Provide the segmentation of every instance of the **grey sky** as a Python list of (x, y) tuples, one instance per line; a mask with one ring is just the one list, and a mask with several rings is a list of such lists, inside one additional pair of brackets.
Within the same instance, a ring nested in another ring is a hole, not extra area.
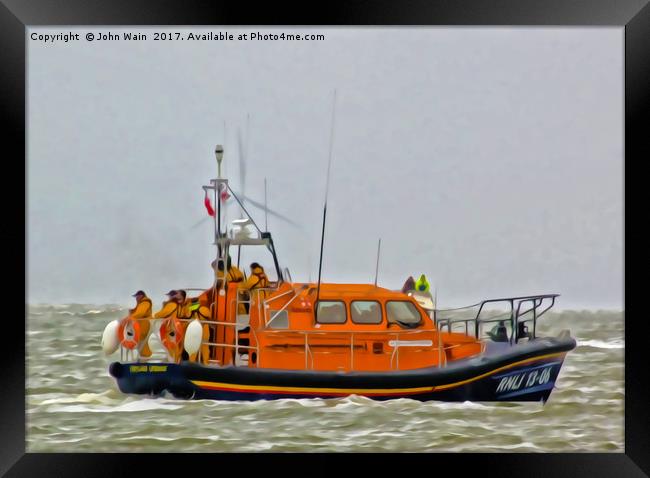
[[(85, 42), (84, 33), (122, 29), (77, 28), (82, 41), (48, 44), (28, 40), (28, 302), (131, 303), (130, 294), (143, 287), (159, 303), (164, 292), (175, 287), (207, 287), (211, 281), (212, 242), (210, 224), (190, 228), (206, 215), (200, 186), (216, 175), (214, 144), (225, 143), (225, 170), (238, 190), (237, 128), (245, 129), (247, 113), (251, 115), (246, 191), (252, 198), (263, 201), (263, 180), (268, 177), (270, 206), (301, 222), (301, 230), (269, 219), (282, 265), (289, 267), (295, 280), (316, 279), (330, 127), (332, 89), (337, 87), (338, 101), (323, 272), (325, 282), (373, 282), (377, 238), (383, 238), (379, 284), (399, 289), (407, 276), (425, 272), (439, 288), (440, 306), (464, 305), (491, 296), (548, 292), (562, 293), (559, 307), (622, 308), (623, 206), (623, 30), (619, 28), (357, 28), (274, 29), (278, 32), (324, 33), (326, 41), (298, 42), (266, 41), (152, 42), (154, 31), (189, 32), (185, 29), (136, 29), (151, 36), (146, 42)], [(246, 263), (256, 258), (270, 268), (270, 256), (247, 254)], [(226, 30), (233, 32), (272, 31), (258, 27)], [(258, 223), (264, 223), (264, 215), (255, 210)], [(198, 31), (227, 31), (216, 26)], [(56, 33), (50, 27), (30, 31)]]

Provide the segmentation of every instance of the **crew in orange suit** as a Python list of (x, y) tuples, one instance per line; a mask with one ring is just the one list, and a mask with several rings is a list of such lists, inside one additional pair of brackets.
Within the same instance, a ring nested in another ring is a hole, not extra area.
[(228, 256), (227, 262), (228, 272), (228, 282), (235, 282), (239, 283), (244, 281), (245, 279), (244, 275), (240, 269), (236, 266), (232, 264), (231, 256)]
[[(239, 292), (244, 300), (250, 300), (252, 301), (259, 298), (264, 298), (268, 292), (259, 290), (269, 287), (269, 282), (263, 268), (260, 264), (254, 262), (250, 264), (251, 273), (247, 280), (243, 282), (238, 286)], [(241, 311), (241, 304), (238, 313), (247, 313), (249, 304), (246, 304), (246, 311)]]
[(129, 315), (132, 319), (136, 319), (140, 327), (140, 342), (138, 346), (139, 355), (142, 360), (150, 357), (152, 353), (149, 347), (148, 342), (151, 325), (152, 313), (152, 302), (146, 295), (144, 291), (138, 290), (133, 296), (136, 300), (136, 306), (132, 309), (129, 310)]
[[(191, 308), (192, 306), (192, 299), (188, 299), (187, 295), (185, 290), (176, 290), (176, 297), (178, 301), (179, 307), (177, 314), (177, 318), (181, 319), (181, 325), (183, 332), (183, 336), (184, 336), (190, 321), (192, 314)], [(188, 354), (183, 348), (181, 355), (181, 359), (185, 360), (189, 358)]]
[(173, 314), (175, 318), (179, 308), (178, 302), (176, 298), (177, 294), (177, 291), (173, 290), (166, 294), (170, 299), (164, 302), (162, 309), (155, 313), (154, 318), (158, 319), (165, 318), (170, 318)]
[[(191, 315), (190, 308), (192, 304), (192, 300), (187, 298), (186, 291), (182, 290), (177, 290), (175, 296), (179, 305), (179, 309), (177, 315), (178, 318), (183, 319), (189, 319)], [(187, 324), (187, 322), (184, 323)]]
[[(226, 261), (227, 271), (228, 271), (225, 278), (228, 283), (233, 282), (240, 283), (244, 281), (245, 279), (244, 275), (238, 267), (232, 264), (232, 261), (229, 255)], [(223, 262), (217, 262), (216, 260), (212, 262), (212, 266), (215, 271), (215, 277), (217, 281), (217, 286), (220, 287), (222, 286), (224, 279), (224, 266)]]
[(238, 287), (242, 290), (255, 291), (253, 290), (259, 289), (268, 288), (269, 282), (263, 268), (260, 264), (254, 262), (250, 264), (251, 273), (247, 280), (241, 283)]

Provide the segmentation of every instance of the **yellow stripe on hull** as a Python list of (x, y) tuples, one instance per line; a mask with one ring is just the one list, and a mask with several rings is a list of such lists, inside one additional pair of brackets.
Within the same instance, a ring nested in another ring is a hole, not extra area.
[(387, 389), (369, 388), (356, 389), (348, 388), (324, 388), (292, 387), (234, 384), (228, 383), (191, 380), (194, 385), (204, 388), (238, 391), (239, 392), (265, 392), (325, 394), (334, 394), (349, 395), (353, 394), (364, 395), (414, 394), (439, 390), (443, 390), (460, 386), (513, 367), (547, 358), (564, 356), (567, 352), (559, 352), (535, 357), (510, 364), (472, 378), (461, 381), (443, 385), (409, 388), (391, 388)]
[(521, 361), (510, 364), (491, 371), (475, 377), (462, 381), (444, 385), (434, 387), (435, 390), (442, 390), (451, 388), (475, 381), (490, 375), (494, 374), (512, 367), (546, 358), (549, 358), (559, 356), (564, 356), (567, 352), (563, 352), (559, 353), (556, 353), (544, 355)]

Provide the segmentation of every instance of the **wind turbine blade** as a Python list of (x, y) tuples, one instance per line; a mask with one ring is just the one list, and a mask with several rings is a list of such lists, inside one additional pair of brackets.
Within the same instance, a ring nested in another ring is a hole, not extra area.
[(206, 222), (211, 217), (205, 217), (190, 227), (191, 230), (198, 228), (198, 227)]
[[(268, 214), (284, 221), (294, 226), (299, 227), (298, 223), (295, 222), (289, 218), (277, 212), (265, 207), (262, 203), (258, 202), (246, 197), (246, 201), (252, 205), (260, 209), (265, 210)], [(238, 196), (243, 199), (241, 195)]]

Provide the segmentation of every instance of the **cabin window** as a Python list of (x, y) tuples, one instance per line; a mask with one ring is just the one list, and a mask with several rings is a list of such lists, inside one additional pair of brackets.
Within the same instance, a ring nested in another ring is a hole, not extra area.
[(351, 304), (351, 318), (352, 322), (362, 324), (378, 324), (382, 322), (382, 316), (380, 302), (372, 301), (353, 301)]
[(399, 323), (412, 325), (420, 323), (421, 319), (420, 313), (413, 303), (408, 301), (390, 301), (386, 303), (387, 319), (389, 323)]
[(323, 324), (336, 324), (345, 323), (347, 319), (346, 315), (345, 304), (340, 301), (319, 301), (317, 306), (316, 319), (317, 322)]
[(269, 318), (268, 327), (271, 329), (288, 329), (289, 327), (288, 310), (277, 311), (269, 310)]

